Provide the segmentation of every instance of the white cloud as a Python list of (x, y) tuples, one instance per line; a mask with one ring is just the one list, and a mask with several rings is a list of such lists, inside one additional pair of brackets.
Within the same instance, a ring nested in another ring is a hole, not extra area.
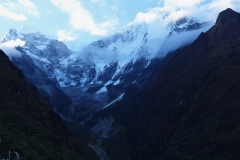
[(93, 16), (88, 10), (83, 7), (79, 1), (75, 0), (51, 0), (52, 3), (56, 6), (63, 12), (67, 13), (69, 17), (69, 23), (72, 27), (72, 29), (77, 30), (85, 31), (88, 32), (93, 35), (104, 36), (108, 34), (111, 29), (112, 31), (117, 23), (118, 25), (118, 20), (116, 19), (111, 18), (99, 23), (95, 21), (94, 17)]
[(23, 12), (25, 12), (29, 15), (36, 17), (40, 17), (40, 15), (37, 8), (34, 3), (29, 0), (18, 0), (18, 5), (19, 5), (24, 8), (21, 9), (25, 11)]
[(168, 53), (182, 47), (187, 45), (191, 43), (198, 37), (201, 32), (206, 32), (209, 28), (209, 26), (206, 27), (201, 29), (200, 29), (192, 31), (183, 32), (165, 39), (162, 43), (159, 51), (157, 56), (162, 57), (163, 57)]
[(8, 0), (0, 0), (0, 16), (10, 19), (14, 20), (15, 21), (24, 21), (28, 19), (27, 16), (41, 17), (40, 16), (40, 15), (37, 8), (34, 3), (29, 0), (17, 0), (17, 2), (13, 2)]
[(57, 30), (57, 36), (59, 41), (72, 41), (76, 39), (73, 35), (73, 33), (72, 32), (68, 32), (63, 30)]
[(149, 23), (155, 21), (159, 21), (162, 23), (166, 23), (166, 24), (170, 22), (185, 16), (193, 17), (197, 18), (201, 21), (212, 21), (216, 20), (216, 18), (219, 12), (228, 8), (231, 8), (235, 10), (239, 10), (240, 9), (239, 0), (190, 0), (192, 1), (186, 0), (161, 0), (157, 3), (161, 6), (149, 9), (149, 11), (147, 12), (140, 12), (137, 14), (135, 19), (131, 24), (144, 22)]
[(4, 43), (0, 44), (0, 49), (4, 51), (10, 58), (15, 57), (20, 57), (21, 55), (21, 53), (14, 48), (19, 46), (21, 47), (25, 45), (25, 41), (19, 40), (21, 39), (17, 39), (15, 40), (11, 40)]
[(27, 20), (27, 17), (22, 14), (17, 14), (8, 10), (8, 9), (1, 5), (0, 6), (0, 16), (10, 19), (14, 20), (15, 21), (23, 21)]

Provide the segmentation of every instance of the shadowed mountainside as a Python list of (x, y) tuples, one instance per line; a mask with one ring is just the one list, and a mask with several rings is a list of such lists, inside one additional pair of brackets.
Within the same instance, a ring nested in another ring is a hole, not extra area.
[(11, 150), (11, 159), (15, 158), (14, 151), (18, 152), (21, 159), (30, 160), (46, 159), (47, 156), (51, 155), (53, 159), (63, 160), (68, 159), (76, 160), (81, 158), (79, 155), (80, 150), (76, 142), (71, 137), (60, 117), (52, 110), (49, 103), (41, 97), (34, 86), (26, 82), (20, 70), (14, 67), (6, 55), (0, 49), (0, 84), (1, 82), (0, 91), (0, 132), (0, 158), (8, 158), (8, 151)]
[[(239, 98), (240, 92), (240, 67), (239, 42), (240, 14), (228, 9), (219, 15), (215, 26), (206, 33), (202, 33), (194, 43), (181, 52), (176, 55), (162, 71), (155, 86), (145, 94), (137, 104), (140, 109), (137, 117), (142, 117), (136, 121), (130, 131), (134, 133), (131, 141), (136, 148), (133, 154), (136, 157), (161, 157), (173, 159), (179, 158), (184, 159), (233, 159), (240, 156), (238, 151), (240, 146), (238, 134), (240, 130), (239, 122), (240, 118)], [(150, 146), (149, 151), (145, 151), (138, 147), (140, 141), (140, 146)], [(145, 130), (148, 128), (144, 134), (137, 132), (140, 128)]]

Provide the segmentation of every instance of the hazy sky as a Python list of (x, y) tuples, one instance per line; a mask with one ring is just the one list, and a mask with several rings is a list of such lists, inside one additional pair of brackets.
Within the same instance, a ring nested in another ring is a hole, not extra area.
[(69, 42), (88, 43), (92, 41), (114, 33), (123, 27), (135, 23), (140, 23), (144, 22), (149, 23), (159, 20), (159, 23), (168, 22), (182, 16), (192, 16), (202, 20), (215, 20), (219, 12), (227, 8), (232, 8), (238, 11), (240, 10), (239, 0), (0, 0), (0, 19), (1, 23), (0, 32), (0, 38), (11, 28), (19, 29), (24, 26), (28, 26), (51, 33), (51, 34), (56, 36), (60, 41)]

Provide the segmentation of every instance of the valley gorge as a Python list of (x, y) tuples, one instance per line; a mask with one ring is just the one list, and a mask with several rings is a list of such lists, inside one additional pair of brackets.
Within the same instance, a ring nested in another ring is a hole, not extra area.
[[(12, 29), (2, 40), (2, 44), (12, 41), (16, 43), (14, 50), (5, 50), (11, 61), (1, 52), (1, 80), (3, 85), (1, 90), (2, 112), (1, 121), (4, 131), (0, 131), (0, 140), (2, 136), (9, 140), (8, 145), (1, 148), (10, 148), (19, 149), (19, 153), (30, 160), (30, 151), (24, 147), (32, 144), (28, 140), (14, 144), (11, 137), (6, 136), (5, 131), (10, 133), (11, 129), (15, 127), (17, 133), (25, 133), (16, 138), (21, 139), (26, 135), (30, 136), (39, 146), (34, 153), (35, 157), (41, 157), (40, 153), (44, 153), (43, 157), (51, 154), (56, 159), (66, 159), (66, 154), (73, 159), (131, 160), (188, 159), (238, 159), (239, 155), (240, 144), (239, 140), (240, 94), (240, 47), (240, 14), (230, 9), (226, 9), (219, 14), (215, 24), (211, 28), (207, 22), (198, 22), (185, 18), (172, 25), (163, 43), (151, 37), (151, 32), (146, 24), (132, 26), (122, 33), (115, 34), (111, 37), (93, 42), (82, 49), (81, 53), (76, 53), (67, 48), (64, 43), (50, 38), (40, 33), (29, 33)], [(196, 39), (166, 53), (158, 48), (170, 47), (166, 45), (179, 35), (189, 33), (199, 33)], [(5, 117), (5, 112), (8, 117), (14, 117), (24, 123), (13, 125), (17, 121)], [(50, 143), (52, 148), (47, 151), (43, 144)], [(42, 139), (51, 140), (40, 143)], [(11, 136), (15, 137), (17, 135), (11, 132)], [(13, 73), (18, 78), (12, 78)], [(27, 86), (22, 90), (20, 86)], [(15, 80), (20, 79), (21, 83)], [(38, 126), (35, 130), (33, 126)]]

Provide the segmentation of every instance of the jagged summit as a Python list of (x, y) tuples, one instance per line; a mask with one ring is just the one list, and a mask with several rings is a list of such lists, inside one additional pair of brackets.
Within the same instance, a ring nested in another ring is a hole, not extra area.
[[(240, 13), (238, 13), (233, 10), (229, 8), (219, 13), (216, 23), (216, 26), (219, 27), (225, 27), (229, 28), (234, 26), (236, 23), (240, 23)], [(230, 25), (232, 26), (229, 26)]]
[(208, 34), (210, 38), (210, 42), (213, 46), (218, 45), (222, 43), (223, 39), (227, 38), (229, 41), (227, 42), (233, 45), (234, 45), (239, 42), (237, 38), (239, 35), (238, 31), (240, 26), (240, 13), (238, 13), (229, 8), (220, 13), (216, 21), (216, 24), (206, 33)]
[(170, 32), (168, 36), (169, 37), (173, 35), (175, 35), (181, 32), (187, 31), (189, 30), (193, 30), (200, 27), (200, 22), (199, 24), (195, 18), (182, 17), (184, 18), (181, 18), (175, 22), (172, 22), (168, 24), (168, 29), (169, 27)]
[(17, 29), (9, 29), (9, 31), (2, 37), (1, 42), (2, 43), (12, 40), (16, 40), (17, 38), (21, 39), (19, 38), (23, 38), (23, 35), (18, 32)]
[(240, 13), (238, 13), (235, 11), (229, 8), (227, 8), (227, 9), (219, 13), (219, 16), (218, 16), (216, 24), (224, 24), (228, 21), (233, 20), (236, 18), (240, 19), (239, 17)]

